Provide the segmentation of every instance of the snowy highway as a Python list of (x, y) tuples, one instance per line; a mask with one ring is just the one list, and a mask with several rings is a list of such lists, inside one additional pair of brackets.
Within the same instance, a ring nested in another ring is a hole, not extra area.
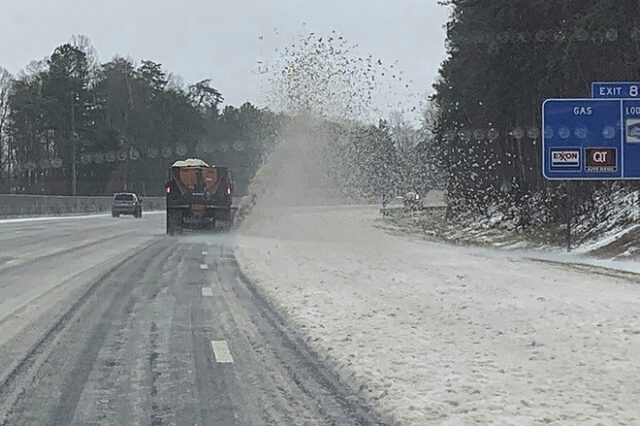
[(164, 214), (146, 213), (143, 219), (100, 217), (0, 220), (0, 424), (203, 425), (322, 424), (351, 425), (390, 424), (638, 424), (640, 391), (640, 291), (638, 274), (578, 265), (550, 252), (534, 260), (536, 253), (457, 247), (391, 231), (373, 206), (337, 206), (308, 208), (255, 209), (234, 235), (193, 233), (172, 237), (164, 235)]
[(297, 333), (266, 303), (240, 273), (228, 237), (216, 235), (185, 235), (173, 238), (164, 235), (164, 215), (149, 213), (142, 220), (99, 216), (90, 217), (0, 221), (0, 424), (9, 425), (98, 425), (169, 424), (182, 425), (313, 424), (378, 424), (381, 420), (311, 352)]

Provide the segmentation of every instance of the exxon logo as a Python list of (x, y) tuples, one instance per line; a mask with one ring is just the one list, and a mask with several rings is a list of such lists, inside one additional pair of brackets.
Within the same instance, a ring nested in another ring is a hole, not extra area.
[(567, 167), (571, 168), (580, 166), (580, 150), (551, 150), (551, 164), (552, 168), (562, 168)]

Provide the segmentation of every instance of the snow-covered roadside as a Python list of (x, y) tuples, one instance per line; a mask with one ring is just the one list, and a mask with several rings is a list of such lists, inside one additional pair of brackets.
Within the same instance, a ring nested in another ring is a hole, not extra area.
[[(28, 217), (6, 218), (0, 218), (0, 224), (9, 224), (31, 222), (49, 221), (66, 220), (75, 220), (92, 219), (104, 217), (110, 217), (112, 214), (102, 213), (98, 213), (94, 214), (74, 215), (46, 216), (34, 216)], [(143, 212), (143, 215), (156, 214), (162, 214), (166, 212), (164, 210), (160, 211), (154, 211), (147, 211)]]
[[(483, 212), (468, 212), (453, 219), (445, 219), (445, 210), (428, 210), (418, 213), (408, 214), (401, 212), (388, 218), (380, 225), (390, 230), (408, 233), (422, 233), (427, 239), (466, 245), (501, 248), (547, 251), (557, 251), (566, 247), (566, 218), (554, 219), (548, 216), (543, 200), (538, 200), (541, 207), (524, 221), (520, 210), (514, 206), (492, 204), (485, 208)], [(640, 253), (637, 242), (640, 238), (640, 227), (638, 223), (640, 216), (640, 192), (626, 188), (620, 188), (613, 191), (607, 190), (595, 192), (591, 205), (581, 207), (582, 213), (572, 218), (571, 237), (572, 253), (583, 254), (602, 259), (629, 260), (640, 260)], [(435, 197), (444, 197), (441, 192), (433, 191)]]
[(539, 423), (590, 424), (636, 424), (640, 422), (640, 318), (640, 286), (628, 281), (564, 269), (529, 260), (521, 254), (451, 246), (391, 235), (373, 225), (378, 208), (347, 208), (282, 210), (251, 219), (238, 237), (236, 255), (242, 269), (307, 337), (311, 345), (355, 388), (361, 390), (388, 418), (402, 424), (524, 424)]

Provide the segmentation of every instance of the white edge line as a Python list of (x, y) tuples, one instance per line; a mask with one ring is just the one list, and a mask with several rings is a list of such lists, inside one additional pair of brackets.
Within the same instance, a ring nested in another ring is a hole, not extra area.
[(211, 341), (211, 344), (215, 359), (217, 363), (233, 363), (234, 361), (228, 346), (227, 342), (223, 340), (219, 341)]

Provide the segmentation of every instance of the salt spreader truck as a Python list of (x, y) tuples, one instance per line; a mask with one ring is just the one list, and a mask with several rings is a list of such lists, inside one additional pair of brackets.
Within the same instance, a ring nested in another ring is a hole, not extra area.
[(231, 227), (236, 209), (232, 205), (233, 183), (231, 171), (227, 167), (212, 166), (199, 159), (178, 160), (170, 167), (167, 181), (165, 185), (166, 201), (166, 230), (167, 234), (181, 233), (184, 229), (216, 229), (217, 224), (221, 224), (221, 228), (228, 231)]

